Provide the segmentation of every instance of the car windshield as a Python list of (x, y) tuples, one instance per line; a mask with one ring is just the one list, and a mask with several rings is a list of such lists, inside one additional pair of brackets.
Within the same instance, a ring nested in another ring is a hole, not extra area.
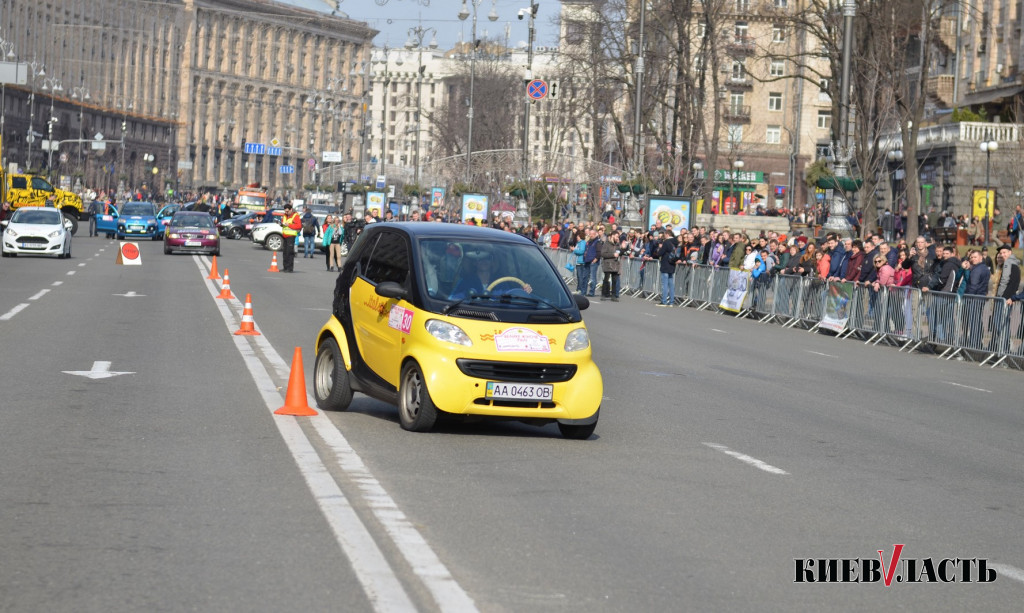
[(175, 215), (172, 219), (171, 226), (176, 227), (189, 227), (212, 228), (213, 227), (213, 218), (208, 215), (202, 214), (197, 214), (195, 215)]
[(425, 286), (429, 297), (440, 302), (449, 310), (458, 304), (468, 304), (515, 309), (570, 309), (574, 303), (557, 273), (539, 248), (533, 244), (507, 243), (498, 244), (477, 239), (437, 239), (430, 238), (419, 241)]
[(131, 202), (123, 205), (121, 212), (122, 215), (145, 216), (155, 216), (155, 210), (153, 205), (148, 203), (131, 203)]
[(36, 208), (23, 208), (16, 211), (11, 220), (12, 223), (48, 225), (60, 225), (62, 222), (60, 213), (54, 209)]

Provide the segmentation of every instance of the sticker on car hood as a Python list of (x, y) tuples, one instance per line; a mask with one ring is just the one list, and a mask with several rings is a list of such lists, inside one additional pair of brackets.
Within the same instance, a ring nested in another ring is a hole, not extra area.
[(410, 333), (413, 319), (413, 311), (400, 306), (396, 304), (392, 308), (389, 313), (388, 323), (389, 327), (405, 333)]
[(539, 352), (550, 353), (550, 341), (547, 337), (527, 328), (515, 327), (494, 335), (494, 339), (497, 352)]

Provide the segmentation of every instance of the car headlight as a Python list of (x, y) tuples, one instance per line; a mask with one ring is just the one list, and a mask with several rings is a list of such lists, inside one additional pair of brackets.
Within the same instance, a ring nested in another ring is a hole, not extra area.
[(18, 234), (15, 230), (9, 227), (10, 228), (7, 228), (6, 232), (11, 238), (15, 238), (19, 235)]
[(467, 346), (472, 346), (472, 342), (469, 336), (459, 327), (450, 323), (438, 320), (428, 320), (425, 325), (426, 330), (435, 338), (442, 341)]
[(589, 337), (586, 328), (579, 328), (569, 333), (564, 344), (564, 351), (571, 352), (583, 350), (589, 347)]
[(60, 230), (55, 230), (48, 235), (49, 238), (55, 238), (59, 237), (62, 233), (62, 231)]
[(169, 238), (178, 239), (179, 237), (178, 233), (172, 233), (174, 232), (168, 234), (168, 236)]

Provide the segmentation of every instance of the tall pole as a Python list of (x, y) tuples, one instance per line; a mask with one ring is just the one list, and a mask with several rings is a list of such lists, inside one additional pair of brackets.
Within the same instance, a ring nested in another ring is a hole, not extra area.
[(45, 77), (45, 65), (41, 62), (34, 60), (27, 63), (31, 70), (30, 81), (30, 118), (28, 130), (28, 134), (26, 138), (27, 142), (26, 171), (31, 169), (32, 144), (35, 140), (34, 127), (34, 84), (37, 77)]
[[(832, 146), (834, 160), (833, 173), (836, 178), (848, 177), (848, 164), (852, 154), (849, 142), (849, 121), (851, 66), (851, 58), (853, 50), (853, 23), (856, 12), (856, 0), (844, 0), (842, 9), (844, 28), (840, 90), (839, 123), (836, 140)], [(846, 195), (834, 195), (824, 227), (831, 231), (848, 234), (852, 233), (852, 227), (847, 218), (848, 213)], [(834, 193), (844, 191), (834, 189)]]
[[(531, 98), (527, 95), (524, 100), (523, 139), (522, 180), (528, 199), (530, 190), (529, 159), (529, 141)], [(535, 17), (539, 7), (535, 0), (531, 0), (528, 17), (528, 48), (527, 63), (524, 75), (524, 88), (528, 86), (533, 77), (532, 73), (533, 51), (535, 36)], [(517, 216), (529, 218), (526, 208), (526, 199), (525, 197), (517, 211)], [(553, 210), (553, 218), (557, 216), (557, 210)]]
[(983, 220), (985, 233), (985, 243), (986, 247), (990, 241), (990, 220), (992, 212), (992, 203), (990, 195), (990, 163), (991, 153), (998, 149), (998, 142), (994, 140), (988, 140), (980, 143), (980, 148), (986, 155), (986, 170), (985, 193), (985, 215)]
[(419, 25), (408, 30), (410, 37), (406, 47), (416, 46), (418, 50), (418, 70), (416, 79), (416, 131), (414, 159), (414, 166), (415, 186), (420, 187), (420, 167), (422, 104), (422, 86), (425, 69), (422, 59), (423, 41), (427, 34), (431, 32), (434, 37), (430, 43), (430, 49), (437, 48), (436, 35), (436, 28), (424, 28)]
[[(3, 155), (4, 133), (6, 109), (6, 81), (0, 84), (0, 166), (5, 165), (5, 159)], [(16, 58), (14, 51), (14, 42), (0, 38), (0, 55), (5, 61)]]
[[(642, 143), (641, 104), (645, 68), (644, 59), (644, 38), (646, 7), (647, 0), (641, 0), (639, 8), (640, 12), (639, 31), (637, 47), (637, 57), (635, 67), (636, 84), (634, 109), (635, 113), (633, 143), (634, 152), (633, 170), (637, 176), (642, 176), (644, 171), (644, 155)], [(636, 199), (636, 203), (627, 208), (626, 217), (631, 226), (640, 221), (638, 207), (639, 195), (634, 194), (632, 198)]]
[(63, 91), (61, 80), (55, 77), (44, 81), (43, 90), (49, 88), (51, 95), (51, 100), (50, 113), (47, 122), (48, 156), (47, 161), (47, 177), (53, 182), (52, 158), (53, 150), (53, 126), (56, 118), (54, 116), (54, 99), (56, 92)]
[[(471, 40), (471, 67), (468, 117), (467, 151), (466, 156), (466, 174), (465, 181), (468, 186), (471, 182), (471, 160), (473, 145), (472, 137), (473, 131), (474, 105), (475, 75), (475, 68), (478, 46), (476, 30), (478, 8), (482, 0), (471, 0), (473, 8), (472, 15)], [(458, 15), (459, 19), (464, 21), (469, 15), (466, 2), (468, 0), (463, 0), (462, 9)], [(492, 10), (488, 17), (489, 21), (496, 21), (498, 17), (495, 7), (496, 0), (492, 0)]]

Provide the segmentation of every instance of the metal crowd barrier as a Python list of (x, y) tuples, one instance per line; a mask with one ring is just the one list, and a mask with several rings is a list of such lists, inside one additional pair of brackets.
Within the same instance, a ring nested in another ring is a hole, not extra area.
[[(1018, 302), (1008, 307), (1001, 298), (921, 291), (917, 288), (890, 286), (886, 287), (854, 286), (845, 307), (845, 326), (836, 334), (837, 338), (857, 337), (871, 344), (885, 343), (911, 352), (923, 347), (933, 348), (944, 359), (962, 355), (994, 367), (1008, 360), (1019, 366), (1024, 363), (1024, 304)], [(784, 327), (802, 326), (812, 332), (819, 330), (826, 313), (829, 294), (837, 290), (832, 282), (796, 276), (779, 275), (753, 280), (741, 316), (755, 316), (762, 324), (776, 320)], [(728, 288), (729, 268), (688, 263), (677, 264), (675, 276), (675, 302), (702, 310), (717, 310)], [(623, 257), (621, 261), (620, 281), (622, 293), (650, 301), (660, 299), (660, 262)], [(544, 248), (569, 285), (576, 284), (575, 274), (565, 269), (565, 264), (575, 256), (569, 251)], [(828, 329), (837, 329), (834, 320), (829, 320)]]

